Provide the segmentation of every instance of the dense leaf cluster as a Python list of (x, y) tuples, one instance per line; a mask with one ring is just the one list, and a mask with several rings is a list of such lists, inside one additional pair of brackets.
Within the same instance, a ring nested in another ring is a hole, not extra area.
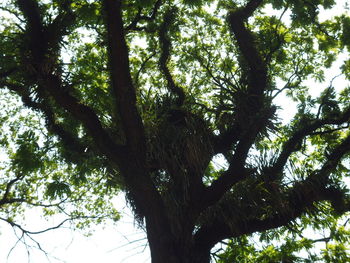
[[(350, 76), (350, 20), (346, 7), (343, 13), (327, 16), (340, 9), (333, 0), (305, 0), (282, 1), (267, 0), (233, 1), (221, 0), (215, 1), (109, 0), (99, 1), (77, 0), (10, 0), (1, 4), (1, 14), (7, 14), (0, 26), (0, 83), (4, 111), (0, 117), (3, 132), (0, 143), (8, 157), (1, 178), (0, 214), (10, 223), (23, 203), (42, 206), (49, 216), (55, 209), (74, 219), (81, 218), (99, 218), (117, 215), (109, 201), (119, 188), (125, 192), (140, 224), (145, 224), (153, 262), (185, 263), (209, 262), (211, 248), (226, 239), (223, 252), (214, 253), (213, 258), (221, 262), (347, 262), (349, 235), (347, 222), (344, 218), (350, 210), (350, 198), (346, 181), (349, 173), (350, 133), (350, 90), (348, 83)], [(320, 253), (314, 253), (315, 244), (325, 243)], [(315, 231), (315, 238), (306, 237), (305, 231)]]

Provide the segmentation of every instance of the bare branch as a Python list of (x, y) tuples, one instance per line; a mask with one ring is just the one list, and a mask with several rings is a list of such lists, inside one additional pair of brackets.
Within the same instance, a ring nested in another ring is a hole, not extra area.
[(1, 220), (8, 223), (9, 224), (13, 227), (17, 228), (26, 235), (35, 235), (44, 233), (49, 231), (54, 230), (59, 228), (67, 222), (77, 219), (78, 218), (68, 218), (59, 223), (58, 225), (51, 227), (38, 231), (31, 231), (24, 228), (20, 225), (14, 222), (2, 217), (0, 217), (0, 221)]

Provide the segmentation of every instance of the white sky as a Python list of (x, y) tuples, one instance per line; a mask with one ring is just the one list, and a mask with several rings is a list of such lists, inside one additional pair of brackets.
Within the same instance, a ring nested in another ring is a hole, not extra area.
[[(8, 258), (9, 252), (17, 240), (12, 229), (9, 225), (2, 222), (0, 224), (0, 262), (17, 263), (33, 262), (34, 263), (45, 263), (49, 262), (56, 263), (62, 262), (71, 263), (97, 263), (101, 262), (106, 263), (147, 263), (151, 262), (146, 238), (144, 232), (135, 226), (131, 211), (126, 207), (124, 198), (121, 196), (117, 198), (116, 206), (123, 216), (119, 222), (115, 225), (108, 225), (104, 227), (97, 226), (93, 235), (88, 237), (84, 236), (81, 232), (63, 228), (34, 236), (40, 243), (43, 249), (51, 255), (47, 258), (44, 253), (36, 249), (31, 249), (29, 260), (27, 250), (22, 244), (18, 244)], [(54, 225), (54, 222), (46, 222), (36, 217), (35, 211), (27, 213), (27, 218), (29, 222), (28, 227), (31, 230), (39, 230)]]
[[(151, 263), (146, 237), (143, 231), (135, 227), (131, 211), (125, 207), (125, 200), (121, 195), (118, 199), (116, 206), (123, 216), (116, 226), (96, 227), (95, 233), (89, 237), (85, 237), (81, 233), (62, 228), (35, 237), (49, 254), (48, 258), (41, 252), (36, 249), (30, 250), (30, 256), (28, 258), (27, 249), (19, 243), (8, 257), (8, 253), (15, 244), (17, 240), (11, 227), (7, 224), (0, 221), (0, 262), (17, 263), (33, 262), (34, 263), (45, 263), (49, 262), (56, 263), (60, 262), (73, 263), (101, 263)], [(43, 229), (50, 226), (42, 224), (46, 223), (35, 218), (35, 212), (28, 212), (28, 221), (29, 229)], [(343, 7), (347, 0), (337, 1), (339, 7), (334, 11), (340, 13), (344, 11)], [(290, 110), (285, 110), (282, 116), (286, 119), (294, 113)], [(282, 106), (289, 103), (282, 98), (279, 103)], [(344, 80), (340, 79), (336, 81), (338, 85), (344, 85)], [(326, 86), (327, 82), (321, 85)], [(332, 75), (334, 77), (337, 73)]]

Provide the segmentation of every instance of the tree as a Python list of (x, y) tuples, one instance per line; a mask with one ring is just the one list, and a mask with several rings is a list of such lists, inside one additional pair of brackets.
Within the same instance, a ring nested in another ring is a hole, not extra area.
[[(104, 196), (119, 188), (125, 192), (139, 224), (145, 224), (153, 262), (186, 263), (209, 262), (211, 249), (222, 240), (231, 239), (221, 260), (240, 260), (233, 253), (248, 254), (256, 258), (261, 257), (246, 239), (254, 233), (261, 233), (262, 240), (269, 241), (270, 230), (277, 229), (280, 239), (283, 233), (301, 234), (306, 226), (324, 228), (333, 224), (350, 210), (350, 198), (343, 178), (349, 173), (350, 131), (349, 87), (335, 87), (326, 83), (325, 70), (350, 48), (350, 17), (344, 14), (325, 21), (318, 18), (322, 10), (332, 9), (336, 2), (314, 0), (272, 1), (253, 0), (247, 1), (215, 1), (107, 0), (99, 1), (77, 0), (44, 1), (34, 0), (14, 0), (2, 5), (2, 9), (11, 14), (11, 18), (2, 24), (1, 45), (0, 83), (5, 95), (21, 99), (24, 106), (32, 110), (45, 124), (41, 137), (32, 132), (34, 124), (21, 117), (19, 124), (29, 127), (17, 138), (17, 150), (11, 162), (30, 185), (44, 185), (47, 194), (37, 198), (71, 198), (73, 192), (79, 195), (81, 183), (94, 181), (85, 192), (96, 195), (100, 203), (90, 206), (90, 211), (102, 206)], [(279, 117), (281, 110), (276, 101), (284, 95), (296, 105), (297, 113), (285, 124)], [(293, 241), (280, 250), (286, 255), (310, 246), (311, 242)], [(350, 64), (348, 59), (341, 64), (342, 75), (349, 80)], [(65, 169), (54, 177), (44, 173), (56, 165), (56, 169)], [(213, 164), (216, 157), (226, 164), (221, 168)], [(319, 88), (318, 96), (311, 96), (312, 86)], [(10, 147), (11, 134), (3, 142)], [(326, 256), (330, 260), (336, 253), (329, 252)], [(341, 237), (346, 238), (347, 232), (343, 231)]]

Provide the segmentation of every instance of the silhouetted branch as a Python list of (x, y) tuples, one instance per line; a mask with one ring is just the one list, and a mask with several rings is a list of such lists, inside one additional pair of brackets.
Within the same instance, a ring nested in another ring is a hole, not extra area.
[(21, 98), (24, 105), (38, 112), (43, 113), (46, 121), (46, 125), (49, 131), (58, 136), (67, 148), (73, 151), (80, 156), (86, 154), (86, 149), (91, 148), (81, 142), (77, 137), (72, 134), (61, 125), (57, 121), (53, 112), (53, 109), (46, 103), (41, 102), (33, 100), (25, 88), (15, 84), (8, 82), (4, 82), (0, 81), (0, 85), (7, 88), (12, 91), (18, 94)]
[(175, 93), (177, 97), (177, 101), (176, 102), (177, 106), (182, 106), (185, 99), (185, 95), (184, 91), (181, 87), (176, 84), (167, 65), (170, 58), (171, 44), (169, 33), (169, 28), (174, 21), (174, 15), (176, 11), (173, 9), (167, 11), (164, 15), (163, 19), (163, 23), (161, 25), (159, 32), (159, 37), (161, 52), (159, 64), (160, 64), (160, 68), (164, 75), (167, 81), (168, 86), (171, 92)]
[(281, 152), (276, 162), (273, 167), (276, 172), (281, 171), (286, 163), (290, 155), (294, 152), (298, 150), (298, 146), (304, 138), (314, 133), (318, 129), (324, 126), (329, 125), (341, 125), (346, 122), (349, 122), (350, 118), (350, 108), (342, 113), (338, 118), (330, 118), (318, 120), (311, 120), (306, 124), (302, 127), (294, 132), (290, 137), (284, 144)]
[(155, 3), (150, 16), (148, 16), (142, 15), (142, 12), (143, 8), (141, 7), (139, 8), (137, 13), (135, 17), (131, 23), (127, 26), (125, 28), (126, 31), (132, 30), (141, 31), (148, 31), (148, 28), (146, 27), (138, 27), (137, 24), (142, 21), (151, 21), (155, 20), (157, 14), (160, 7), (162, 3), (162, 0), (157, 0), (156, 3)]
[(315, 171), (304, 180), (296, 183), (291, 187), (283, 192), (283, 198), (274, 205), (270, 203), (271, 212), (267, 215), (261, 216), (261, 219), (254, 217), (254, 219), (249, 219), (249, 213), (244, 216), (244, 209), (239, 207), (237, 203), (230, 203), (230, 200), (224, 201), (228, 207), (234, 205), (234, 210), (242, 213), (228, 213), (225, 210), (225, 218), (219, 213), (211, 214), (211, 221), (202, 226), (195, 235), (197, 246), (202, 248), (211, 247), (221, 240), (228, 238), (232, 238), (247, 234), (251, 234), (255, 232), (260, 232), (286, 225), (308, 211), (315, 210), (315, 203), (322, 201), (330, 201), (333, 207), (336, 211), (340, 210), (343, 213), (350, 210), (350, 200), (347, 200), (342, 190), (333, 186), (329, 177), (341, 160), (350, 150), (350, 135), (337, 146), (333, 150), (329, 155), (327, 160), (319, 170)]

